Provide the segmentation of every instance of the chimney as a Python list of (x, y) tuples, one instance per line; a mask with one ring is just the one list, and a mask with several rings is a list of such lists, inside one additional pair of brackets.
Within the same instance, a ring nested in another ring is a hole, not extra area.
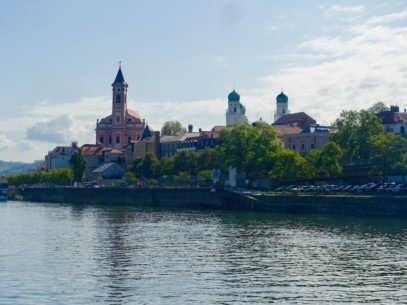
[(188, 132), (191, 133), (193, 132), (193, 126), (194, 125), (190, 124), (188, 126)]
[(155, 131), (154, 134), (154, 139), (155, 139), (154, 143), (155, 149), (155, 153), (158, 159), (161, 159), (161, 153), (160, 136), (160, 131)]

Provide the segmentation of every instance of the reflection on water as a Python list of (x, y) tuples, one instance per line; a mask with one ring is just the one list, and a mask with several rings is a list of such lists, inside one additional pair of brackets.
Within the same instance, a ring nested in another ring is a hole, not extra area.
[(403, 303), (407, 298), (407, 221), (398, 219), (353, 218), (302, 215), (280, 215), (231, 212), (144, 209), (120, 206), (59, 205), (17, 202), (0, 205), (0, 304), (88, 304), (95, 303), (118, 304), (242, 304), (299, 303), (303, 304), (352, 303)]

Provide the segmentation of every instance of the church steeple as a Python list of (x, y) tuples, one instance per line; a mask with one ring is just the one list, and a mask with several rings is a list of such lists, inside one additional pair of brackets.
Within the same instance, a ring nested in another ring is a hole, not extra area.
[(112, 86), (116, 84), (127, 84), (124, 79), (124, 77), (121, 69), (121, 65), (119, 65), (119, 69), (117, 73), (116, 77), (112, 85)]

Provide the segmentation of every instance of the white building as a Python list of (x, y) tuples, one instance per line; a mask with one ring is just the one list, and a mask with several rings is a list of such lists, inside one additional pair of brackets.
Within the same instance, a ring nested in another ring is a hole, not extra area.
[(290, 113), (288, 106), (288, 98), (282, 91), (276, 98), (276, 110), (274, 114), (274, 122), (278, 120), (281, 117)]
[(57, 146), (45, 156), (45, 161), (46, 171), (50, 170), (70, 167), (70, 161), (73, 154), (75, 150), (72, 146)]
[(226, 112), (226, 125), (229, 126), (234, 124), (247, 123), (248, 123), (248, 120), (246, 114), (245, 116), (246, 109), (244, 105), (240, 103), (240, 96), (234, 89), (228, 96), (228, 108)]

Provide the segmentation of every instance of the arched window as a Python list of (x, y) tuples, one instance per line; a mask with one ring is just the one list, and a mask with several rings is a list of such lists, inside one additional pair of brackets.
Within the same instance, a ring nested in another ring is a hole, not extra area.
[(102, 135), (99, 140), (100, 143), (103, 144), (104, 144), (104, 138)]
[(236, 114), (237, 109), (238, 108), (234, 107), (234, 111)]
[(121, 97), (122, 96), (118, 95), (116, 97), (116, 103), (120, 103), (121, 101)]

